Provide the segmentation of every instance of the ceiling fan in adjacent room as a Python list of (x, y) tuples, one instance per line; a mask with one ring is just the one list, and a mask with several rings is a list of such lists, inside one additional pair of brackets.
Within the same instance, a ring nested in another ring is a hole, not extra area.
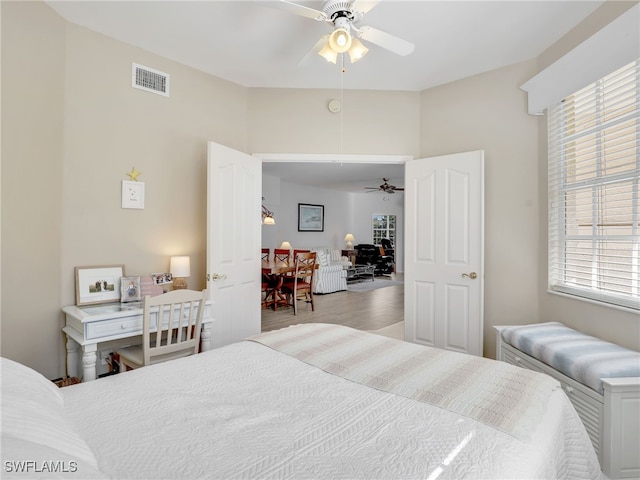
[(377, 191), (382, 191), (386, 193), (391, 194), (395, 193), (397, 191), (404, 191), (404, 188), (400, 188), (395, 186), (388, 183), (389, 178), (383, 178), (384, 183), (377, 187), (365, 187), (364, 186), (365, 190), (369, 190), (370, 192)]
[(318, 10), (286, 0), (282, 0), (276, 5), (280, 8), (300, 16), (331, 24), (333, 28), (332, 33), (322, 36), (309, 53), (317, 53), (330, 62), (335, 64), (339, 53), (348, 53), (351, 63), (355, 63), (367, 53), (368, 49), (359, 39), (367, 41), (399, 55), (406, 56), (414, 51), (415, 44), (370, 26), (358, 26), (359, 21), (381, 0), (325, 0), (322, 4), (322, 10)]

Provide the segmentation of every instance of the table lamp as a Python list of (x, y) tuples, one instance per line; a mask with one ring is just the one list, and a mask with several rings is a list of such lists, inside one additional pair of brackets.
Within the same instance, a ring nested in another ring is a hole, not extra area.
[(353, 248), (353, 242), (355, 241), (355, 237), (350, 233), (349, 233), (345, 236), (344, 240), (346, 241), (346, 249), (348, 250), (352, 250)]
[(187, 289), (187, 283), (186, 278), (190, 276), (190, 256), (175, 256), (170, 258), (170, 272), (173, 278), (173, 289)]
[(291, 250), (292, 248), (291, 244), (287, 241), (283, 241), (279, 248), (282, 249), (287, 250)]

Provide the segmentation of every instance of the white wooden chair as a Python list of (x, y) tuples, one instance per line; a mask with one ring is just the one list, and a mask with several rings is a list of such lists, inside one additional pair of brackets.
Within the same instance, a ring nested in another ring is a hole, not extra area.
[(207, 290), (200, 291), (186, 290), (176, 290), (157, 296), (145, 296), (143, 303), (143, 344), (119, 349), (120, 372), (126, 371), (128, 367), (133, 369), (198, 353), (203, 315), (207, 298)]

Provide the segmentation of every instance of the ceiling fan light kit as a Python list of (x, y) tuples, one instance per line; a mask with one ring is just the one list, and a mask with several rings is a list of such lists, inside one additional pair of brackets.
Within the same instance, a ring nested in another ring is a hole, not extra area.
[(370, 9), (374, 7), (380, 0), (325, 0), (322, 4), (322, 10), (318, 10), (286, 0), (280, 0), (280, 5), (285, 9), (297, 15), (332, 24), (334, 29), (325, 43), (322, 37), (312, 49), (329, 62), (336, 64), (337, 60), (337, 54), (348, 52), (351, 63), (355, 63), (367, 54), (369, 49), (356, 37), (361, 38), (397, 54), (404, 56), (412, 53), (415, 47), (412, 43), (372, 27), (367, 26), (357, 27), (358, 23)]

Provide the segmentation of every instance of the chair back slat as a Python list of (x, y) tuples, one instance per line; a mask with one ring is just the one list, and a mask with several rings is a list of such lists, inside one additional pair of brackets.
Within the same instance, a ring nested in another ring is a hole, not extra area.
[(194, 354), (198, 352), (199, 347), (201, 327), (208, 291), (176, 290), (154, 297), (148, 296), (144, 297), (143, 314), (143, 356), (145, 365), (151, 364), (156, 360), (165, 360)]
[(266, 263), (267, 262), (269, 261), (270, 249), (268, 248), (262, 248), (261, 251), (261, 261)]
[[(296, 284), (301, 282), (311, 284), (315, 270), (316, 252), (298, 252), (295, 257), (295, 270)], [(298, 288), (297, 284), (296, 289)]]

